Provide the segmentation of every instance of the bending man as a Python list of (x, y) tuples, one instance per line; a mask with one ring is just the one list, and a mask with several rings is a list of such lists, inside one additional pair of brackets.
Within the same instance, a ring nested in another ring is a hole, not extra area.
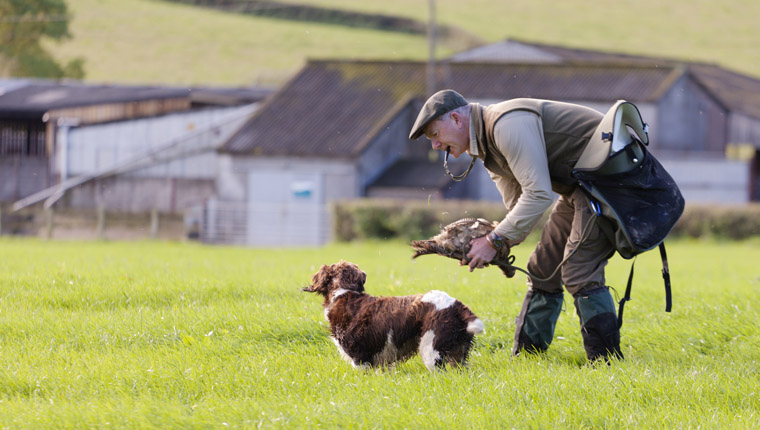
[[(424, 134), (430, 140), (433, 149), (449, 153), (456, 158), (465, 153), (481, 159), (502, 196), (508, 213), (490, 235), (473, 240), (468, 257), (470, 270), (483, 267), (493, 259), (499, 246), (511, 247), (521, 243), (554, 201), (553, 191), (560, 195), (543, 230), (541, 239), (529, 258), (528, 271), (534, 276), (527, 279), (529, 287), (517, 320), (513, 354), (543, 352), (550, 346), (563, 301), (563, 286), (573, 297), (580, 323), (584, 346), (589, 360), (613, 357), (623, 359), (614, 301), (605, 282), (604, 269), (615, 248), (598, 226), (587, 195), (578, 187), (571, 173), (574, 166), (603, 117), (601, 113), (583, 106), (553, 101), (533, 99), (514, 99), (487, 106), (467, 102), (460, 94), (452, 90), (443, 90), (430, 97), (422, 108), (410, 133), (410, 139), (415, 140)], [(565, 258), (564, 264), (555, 271)]]

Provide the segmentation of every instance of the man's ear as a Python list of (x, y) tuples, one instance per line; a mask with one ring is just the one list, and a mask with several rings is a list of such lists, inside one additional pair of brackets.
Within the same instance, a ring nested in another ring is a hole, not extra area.
[(456, 127), (461, 128), (463, 124), (463, 119), (461, 115), (457, 112), (451, 112), (449, 117), (453, 120)]

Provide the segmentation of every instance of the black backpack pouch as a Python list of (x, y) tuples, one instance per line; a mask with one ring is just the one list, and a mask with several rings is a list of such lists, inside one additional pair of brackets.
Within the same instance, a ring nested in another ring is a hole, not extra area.
[[(623, 258), (630, 259), (641, 253), (659, 246), (663, 267), (662, 273), (665, 284), (666, 302), (666, 312), (670, 311), (672, 301), (671, 297), (670, 278), (665, 247), (663, 242), (683, 212), (685, 201), (676, 183), (660, 163), (649, 153), (641, 142), (635, 140), (622, 150), (609, 157), (600, 168), (592, 171), (576, 169), (572, 172), (579, 184), (590, 196), (593, 211), (597, 214), (599, 226)], [(624, 305), (630, 298), (634, 267), (632, 263), (624, 298), (619, 302), (618, 327), (622, 326)]]
[(594, 171), (575, 170), (573, 173), (579, 184), (590, 195), (595, 212), (602, 217), (601, 223), (618, 252), (624, 259), (629, 259), (640, 253), (657, 247), (666, 237), (680, 217), (684, 209), (684, 199), (676, 183), (659, 162), (647, 151), (645, 146), (638, 141), (634, 141), (625, 148), (612, 156), (602, 167)]

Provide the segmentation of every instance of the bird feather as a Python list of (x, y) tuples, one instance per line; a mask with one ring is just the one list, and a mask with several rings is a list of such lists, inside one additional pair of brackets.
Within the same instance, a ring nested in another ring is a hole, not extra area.
[[(415, 251), (412, 257), (414, 259), (422, 255), (435, 254), (462, 261), (467, 261), (467, 254), (470, 249), (472, 240), (490, 233), (498, 223), (481, 218), (473, 218), (469, 217), (460, 219), (449, 224), (442, 228), (440, 233), (427, 240), (416, 240), (409, 243)], [(515, 270), (511, 263), (514, 261), (514, 256), (509, 256), (509, 246), (504, 246), (490, 263), (499, 267), (505, 275), (510, 278), (514, 276)]]

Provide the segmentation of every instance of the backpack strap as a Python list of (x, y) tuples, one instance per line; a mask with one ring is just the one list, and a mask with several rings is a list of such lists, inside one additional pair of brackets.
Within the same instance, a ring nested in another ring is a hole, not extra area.
[(663, 241), (659, 246), (660, 255), (662, 260), (663, 267), (662, 274), (665, 286), (666, 302), (666, 312), (671, 312), (672, 304), (671, 289), (671, 285), (669, 269), (666, 251), (665, 246)]
[[(663, 266), (662, 273), (665, 287), (666, 305), (665, 312), (671, 312), (672, 305), (671, 286), (668, 262), (664, 242), (659, 245), (660, 254)], [(631, 294), (633, 276), (634, 272), (635, 258), (632, 262), (624, 297), (619, 301), (618, 318), (618, 328), (622, 327), (624, 306), (626, 302), (631, 300), (630, 294)]]
[(619, 301), (618, 318), (618, 329), (622, 327), (624, 306), (626, 302), (631, 300), (630, 294), (631, 294), (633, 276), (634, 272), (634, 267), (636, 259), (634, 258), (632, 262), (625, 293), (623, 298)]

